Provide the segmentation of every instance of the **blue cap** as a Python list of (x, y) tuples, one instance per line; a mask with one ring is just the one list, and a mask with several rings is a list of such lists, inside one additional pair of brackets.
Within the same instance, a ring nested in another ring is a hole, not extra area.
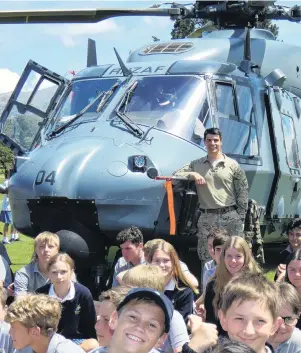
[(134, 299), (149, 299), (153, 301), (160, 306), (163, 311), (165, 315), (165, 332), (168, 333), (170, 328), (171, 321), (173, 316), (173, 312), (174, 308), (172, 303), (168, 297), (161, 292), (148, 288), (134, 288), (129, 291), (127, 295), (122, 302), (118, 305), (117, 310), (118, 311), (127, 304)]

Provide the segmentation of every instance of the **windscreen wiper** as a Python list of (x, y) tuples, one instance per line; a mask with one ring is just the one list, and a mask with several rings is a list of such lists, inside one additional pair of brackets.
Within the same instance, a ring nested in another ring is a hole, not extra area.
[[(120, 83), (116, 82), (112, 87), (110, 90), (101, 92), (87, 105), (79, 112), (73, 116), (71, 116), (71, 119), (67, 121), (67, 122), (51, 132), (47, 137), (48, 139), (53, 137), (60, 133), (61, 132), (75, 121), (85, 113), (86, 113), (93, 104), (102, 97), (106, 98), (102, 99), (98, 107), (97, 106), (97, 111), (98, 113), (101, 109), (118, 87)], [(102, 102), (104, 103), (102, 105), (99, 110), (99, 107)]]
[[(132, 98), (135, 90), (138, 85), (138, 81), (135, 81), (130, 87), (125, 94), (123, 98), (118, 106), (115, 110), (116, 114), (129, 130), (131, 130), (134, 134), (136, 136), (140, 138), (143, 136), (144, 132), (143, 130), (128, 117), (125, 112), (128, 104)], [(123, 108), (123, 111), (120, 110)]]

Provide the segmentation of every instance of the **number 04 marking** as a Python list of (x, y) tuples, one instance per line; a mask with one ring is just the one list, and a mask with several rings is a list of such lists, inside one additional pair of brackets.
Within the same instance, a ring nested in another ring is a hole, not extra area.
[(46, 171), (44, 170), (40, 170), (42, 171), (39, 171), (36, 177), (35, 181), (35, 185), (40, 185), (44, 182), (49, 182), (52, 186), (55, 182), (56, 171), (52, 171), (48, 174), (46, 178), (45, 179), (46, 173)]

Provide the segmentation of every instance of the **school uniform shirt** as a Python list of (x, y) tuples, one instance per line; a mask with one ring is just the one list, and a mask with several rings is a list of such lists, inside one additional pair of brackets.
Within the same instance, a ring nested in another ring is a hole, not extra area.
[(7, 288), (12, 282), (12, 277), (10, 268), (8, 263), (3, 256), (0, 255), (0, 280), (3, 281), (4, 287)]
[(35, 262), (26, 265), (18, 271), (16, 272), (14, 282), (14, 295), (17, 296), (21, 294), (33, 293), (39, 288), (45, 285), (49, 282), (49, 279), (43, 276), (43, 275), (39, 270), (37, 262)]
[(48, 284), (38, 289), (36, 292), (46, 294), (57, 298), (61, 301), (62, 309), (62, 313), (58, 328), (58, 333), (69, 339), (82, 339), (97, 338), (95, 329), (94, 327), (96, 323), (96, 312), (92, 296), (88, 288), (76, 282), (76, 283), (71, 282), (70, 290), (66, 297), (63, 299), (57, 297), (54, 291), (52, 284)]
[(202, 281), (203, 289), (203, 293), (205, 292), (206, 288), (207, 285), (210, 279), (214, 276), (216, 268), (216, 264), (214, 260), (209, 260), (211, 261), (207, 261), (204, 266), (203, 277)]
[[(121, 257), (117, 262), (114, 269), (113, 281), (112, 282), (112, 287), (119, 286), (120, 284), (117, 279), (117, 275), (122, 272), (130, 269), (136, 266), (129, 262), (128, 262), (123, 258), (125, 257)], [(146, 263), (144, 256), (142, 256), (142, 258), (140, 260), (140, 264), (142, 264)]]
[(189, 342), (189, 338), (186, 325), (182, 316), (177, 310), (173, 310), (173, 316), (171, 321), (170, 328), (167, 338), (163, 344), (163, 345), (158, 348), (158, 351), (162, 353), (173, 353), (173, 350), (179, 347), (181, 347), (187, 342)]
[(281, 343), (275, 348), (275, 353), (301, 353), (301, 332), (299, 329), (295, 328), (294, 329), (292, 335), (288, 340)]
[(9, 334), (10, 326), (9, 324), (3, 321), (0, 321), (0, 352), (3, 353), (12, 353), (14, 350), (12, 342), (12, 340)]
[[(108, 347), (103, 346), (99, 346), (101, 347), (96, 348), (91, 351), (88, 352), (90, 353), (108, 353)], [(159, 353), (154, 347), (149, 353)]]
[(165, 286), (164, 293), (172, 302), (175, 310), (177, 310), (182, 316), (186, 324), (187, 324), (188, 320), (188, 316), (192, 314), (193, 312), (193, 307), (194, 297), (192, 289), (188, 287), (184, 287), (186, 286), (182, 283), (180, 281), (178, 284), (179, 290), (176, 286), (176, 283), (174, 279), (171, 279), (169, 283)]
[(215, 280), (211, 280), (207, 285), (205, 293), (204, 304), (204, 305), (206, 312), (206, 322), (209, 323), (215, 324), (217, 326), (218, 334), (223, 336), (227, 335), (225, 331), (222, 328), (219, 320), (216, 317), (213, 302), (215, 295), (214, 287), (215, 285)]

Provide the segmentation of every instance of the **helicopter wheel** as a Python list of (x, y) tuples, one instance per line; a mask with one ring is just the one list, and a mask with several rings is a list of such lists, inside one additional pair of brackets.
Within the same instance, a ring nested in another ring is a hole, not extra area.
[(94, 298), (96, 299), (105, 286), (107, 274), (107, 266), (105, 262), (105, 249), (103, 236), (100, 234), (96, 234), (85, 228), (84, 232), (79, 233), (69, 230), (61, 230), (56, 232), (60, 239), (60, 250), (69, 254), (75, 263), (75, 273), (79, 282), (89, 288)]

